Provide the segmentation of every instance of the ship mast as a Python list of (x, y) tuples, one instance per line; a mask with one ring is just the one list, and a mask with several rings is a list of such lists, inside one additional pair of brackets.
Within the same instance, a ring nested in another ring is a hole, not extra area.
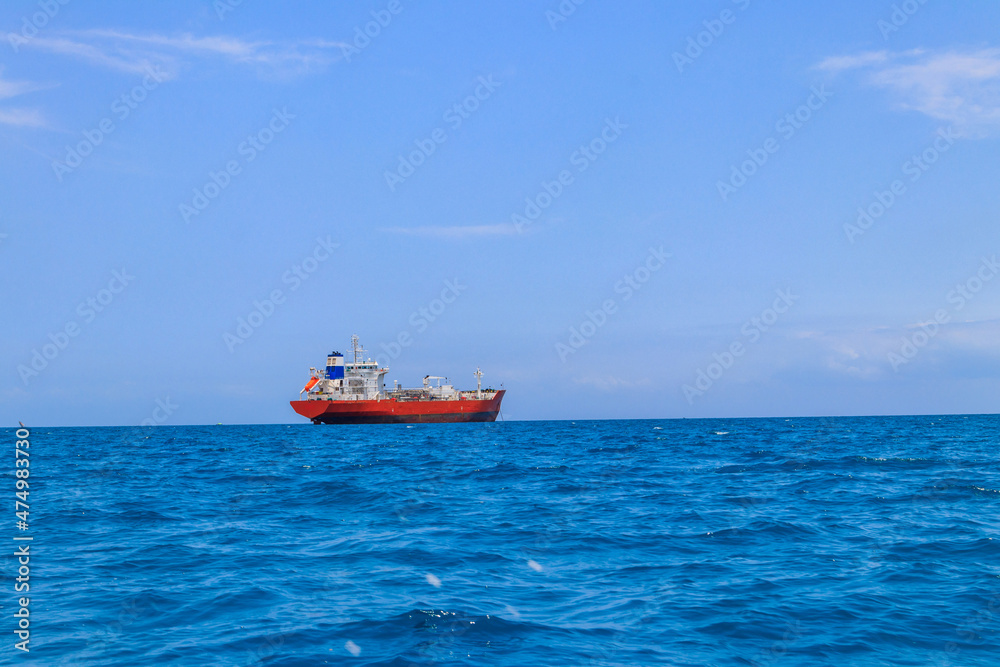
[(359, 359), (359, 354), (363, 351), (359, 344), (359, 338), (356, 334), (351, 337), (354, 356), (354, 363), (357, 364), (361, 361), (364, 359)]
[(477, 379), (477, 399), (482, 399), (481, 386), (481, 378), (483, 374), (478, 366), (474, 375)]

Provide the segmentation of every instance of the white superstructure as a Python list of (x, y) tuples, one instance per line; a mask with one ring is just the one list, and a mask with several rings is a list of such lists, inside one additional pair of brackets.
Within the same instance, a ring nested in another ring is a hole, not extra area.
[(326, 369), (309, 368), (312, 378), (302, 393), (307, 393), (309, 399), (341, 400), (380, 400), (386, 397), (383, 378), (389, 367), (379, 368), (377, 363), (370, 358), (365, 359), (365, 350), (360, 346), (358, 336), (354, 335), (352, 339), (353, 361), (345, 364), (343, 356), (338, 352), (332, 352), (327, 359)]
[(365, 350), (360, 346), (358, 335), (352, 335), (352, 353), (353, 361), (346, 363), (342, 354), (335, 351), (328, 355), (326, 369), (310, 368), (311, 379), (300, 393), (307, 400), (348, 401), (381, 400), (392, 399), (405, 401), (410, 400), (449, 400), (492, 399), (497, 392), (491, 389), (483, 390), (481, 386), (482, 373), (478, 368), (474, 374), (477, 379), (477, 389), (473, 391), (458, 391), (448, 381), (447, 377), (425, 375), (422, 388), (404, 389), (397, 385), (388, 392), (384, 384), (384, 376), (389, 371), (389, 367), (381, 367), (371, 358), (365, 358)]

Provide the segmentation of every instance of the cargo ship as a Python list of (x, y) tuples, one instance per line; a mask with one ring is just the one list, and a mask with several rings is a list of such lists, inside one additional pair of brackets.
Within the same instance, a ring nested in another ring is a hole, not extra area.
[(347, 363), (340, 352), (331, 352), (323, 369), (310, 368), (310, 378), (300, 393), (300, 399), (289, 402), (296, 413), (308, 418), (315, 424), (428, 423), (461, 422), (494, 422), (499, 414), (504, 390), (483, 389), (481, 379), (483, 374), (478, 368), (474, 374), (477, 379), (477, 389), (467, 391), (458, 391), (442, 376), (426, 376), (420, 388), (404, 388), (395, 383), (393, 389), (387, 391), (383, 379), (389, 368), (380, 366), (370, 358), (366, 359), (357, 335), (352, 337), (353, 363)]

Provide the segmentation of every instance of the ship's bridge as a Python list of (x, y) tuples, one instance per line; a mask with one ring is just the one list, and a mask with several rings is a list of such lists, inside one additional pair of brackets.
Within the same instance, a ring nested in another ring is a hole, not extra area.
[(352, 338), (352, 350), (353, 362), (345, 364), (343, 355), (339, 352), (332, 352), (328, 355), (326, 369), (319, 371), (311, 369), (312, 379), (304, 390), (310, 399), (333, 400), (378, 400), (384, 397), (384, 389), (383, 376), (390, 370), (386, 367), (381, 369), (371, 358), (365, 358), (365, 350), (360, 346), (358, 338), (355, 334)]

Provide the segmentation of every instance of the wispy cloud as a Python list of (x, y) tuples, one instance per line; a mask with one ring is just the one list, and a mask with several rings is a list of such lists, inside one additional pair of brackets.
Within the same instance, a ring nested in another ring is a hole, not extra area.
[[(0, 107), (0, 124), (24, 127), (44, 127), (46, 123), (41, 113), (35, 109), (13, 108)], [(0, 68), (0, 100), (5, 100), (39, 90), (50, 88), (53, 85), (22, 81), (12, 81), (4, 78), (2, 68)]]
[(938, 325), (928, 322), (917, 322), (903, 326), (882, 326), (864, 329), (817, 331), (803, 331), (791, 336), (797, 341), (789, 354), (795, 356), (797, 368), (811, 367), (815, 371), (831, 375), (869, 381), (877, 381), (894, 375), (894, 358), (899, 372), (918, 373), (938, 372), (944, 368), (957, 375), (975, 374), (977, 368), (992, 377), (1000, 377), (1000, 353), (995, 344), (1000, 331), (1000, 320), (977, 320), (973, 321), (953, 321)]
[(431, 226), (409, 227), (397, 227), (383, 228), (379, 231), (387, 233), (435, 238), (456, 239), (475, 237), (516, 235), (516, 228), (511, 224), (496, 224), (492, 225), (460, 226)]
[(4, 109), (0, 108), (0, 124), (25, 127), (45, 127), (47, 124), (43, 116), (39, 111), (32, 109)]
[(606, 375), (601, 376), (577, 377), (573, 378), (573, 384), (589, 386), (602, 391), (609, 391), (631, 390), (636, 388), (649, 386), (651, 383), (648, 378), (643, 378), (636, 380), (632, 380)]
[(176, 76), (184, 64), (193, 58), (217, 58), (228, 62), (255, 66), (270, 73), (285, 74), (301, 74), (334, 61), (340, 57), (342, 43), (316, 39), (291, 42), (254, 41), (228, 36), (198, 36), (188, 33), (172, 35), (160, 34), (139, 34), (107, 29), (93, 29), (81, 31), (67, 31), (33, 39), (26, 43), (25, 47), (71, 57), (99, 66), (129, 73), (141, 73), (154, 66), (163, 70), (170, 76)]
[(888, 60), (888, 51), (880, 51), (878, 52), (868, 52), (856, 55), (828, 57), (817, 65), (815, 68), (828, 71), (837, 72), (844, 70), (884, 63)]
[(0, 68), (0, 100), (15, 97), (27, 93), (46, 88), (47, 86), (30, 82), (20, 81), (10, 81), (2, 78), (2, 68)]
[(996, 134), (1000, 129), (1000, 49), (983, 49), (969, 52), (954, 51), (935, 53), (919, 50), (896, 53), (884, 51), (826, 58), (816, 68), (836, 73), (851, 70), (863, 70), (868, 84), (890, 91), (896, 104), (903, 109), (916, 111), (953, 125), (957, 131), (968, 137), (981, 137)]
[(154, 65), (167, 66), (175, 65), (175, 59), (164, 57), (153, 57), (126, 52), (110, 53), (105, 50), (83, 42), (71, 39), (59, 37), (37, 37), (27, 43), (30, 47), (51, 53), (72, 57), (96, 65), (110, 68), (129, 73), (140, 73)]

